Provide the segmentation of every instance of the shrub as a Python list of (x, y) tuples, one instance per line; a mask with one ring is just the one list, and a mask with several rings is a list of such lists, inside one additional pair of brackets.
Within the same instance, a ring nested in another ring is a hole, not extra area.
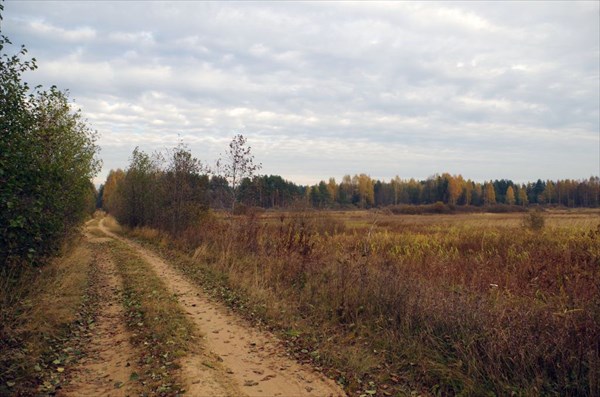
[(23, 263), (39, 264), (50, 255), (56, 253), (66, 238), (88, 213), (94, 189), (90, 181), (99, 169), (100, 163), (96, 156), (99, 149), (95, 144), (96, 132), (91, 130), (82, 119), (80, 113), (71, 110), (66, 93), (54, 87), (47, 91), (36, 89), (31, 94), (28, 85), (21, 80), (22, 73), (36, 69), (35, 60), (23, 61), (26, 51), (24, 47), (15, 55), (7, 55), (4, 51), (11, 43), (7, 37), (0, 34), (0, 105), (0, 270), (3, 274), (11, 267), (11, 272), (18, 273)]
[(239, 203), (234, 207), (233, 214), (236, 215), (246, 215), (248, 211), (248, 206), (243, 203)]
[(491, 205), (487, 206), (486, 211), (490, 213), (505, 213), (520, 212), (524, 212), (526, 211), (523, 207), (515, 205), (499, 204), (493, 204), (495, 205)]
[(524, 216), (523, 221), (523, 226), (528, 229), (532, 231), (539, 231), (543, 229), (545, 225), (545, 216), (541, 210), (534, 210), (529, 212)]
[(444, 213), (451, 212), (451, 209), (442, 202), (440, 201), (438, 201), (431, 206), (431, 211), (435, 213)]

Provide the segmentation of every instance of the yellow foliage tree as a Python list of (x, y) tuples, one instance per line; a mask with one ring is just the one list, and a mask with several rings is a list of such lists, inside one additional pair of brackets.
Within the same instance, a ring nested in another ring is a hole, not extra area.
[(527, 195), (526, 186), (524, 185), (523, 184), (519, 190), (519, 201), (522, 206), (526, 206), (528, 203), (528, 199)]
[(491, 182), (489, 183), (485, 183), (484, 188), (484, 193), (483, 191), (484, 197), (484, 204), (487, 205), (495, 204), (496, 202), (496, 197), (494, 187), (492, 183)]
[(505, 200), (506, 204), (512, 205), (515, 204), (515, 195), (514, 190), (512, 186), (509, 186), (506, 192), (506, 196)]
[(356, 183), (359, 199), (360, 207), (363, 208), (374, 205), (374, 181), (367, 174), (361, 174), (353, 178)]
[(556, 201), (555, 197), (556, 193), (556, 190), (555, 185), (551, 180), (547, 181), (545, 189), (542, 195), (545, 202), (551, 204)]
[(331, 178), (330, 177), (327, 185), (327, 189), (329, 192), (332, 201), (337, 201), (338, 199), (338, 186), (336, 183), (335, 178)]
[(115, 170), (110, 170), (104, 188), (102, 199), (102, 206), (106, 211), (110, 212), (115, 210), (116, 200), (117, 196), (116, 193), (119, 185), (123, 180), (125, 176), (125, 172), (120, 169)]
[(455, 205), (462, 192), (463, 179), (461, 175), (453, 177), (449, 175), (447, 176), (448, 182), (448, 201), (450, 205)]
[(464, 204), (468, 206), (472, 203), (472, 199), (474, 186), (473, 182), (471, 180), (467, 180), (464, 185), (463, 188), (464, 200)]

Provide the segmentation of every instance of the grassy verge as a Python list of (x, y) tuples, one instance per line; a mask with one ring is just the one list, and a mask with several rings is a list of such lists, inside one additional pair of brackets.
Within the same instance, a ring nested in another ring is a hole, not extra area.
[(191, 347), (190, 341), (196, 338), (194, 328), (185, 315), (175, 296), (167, 292), (167, 287), (153, 271), (147, 263), (125, 244), (116, 241), (108, 244), (118, 269), (122, 277), (124, 286), (124, 305), (126, 309), (127, 324), (132, 333), (132, 342), (140, 353), (139, 362), (142, 373), (137, 375), (145, 393), (164, 396), (175, 395), (183, 392), (181, 383), (177, 376), (178, 364), (178, 358), (184, 356)]
[(44, 268), (24, 274), (16, 284), (4, 284), (0, 290), (1, 305), (0, 346), (0, 395), (40, 395), (53, 394), (66, 381), (69, 367), (74, 365), (84, 352), (83, 348), (89, 339), (89, 332), (94, 323), (98, 300), (97, 287), (97, 269), (92, 250), (87, 244), (80, 241), (67, 250), (66, 254), (54, 260)]

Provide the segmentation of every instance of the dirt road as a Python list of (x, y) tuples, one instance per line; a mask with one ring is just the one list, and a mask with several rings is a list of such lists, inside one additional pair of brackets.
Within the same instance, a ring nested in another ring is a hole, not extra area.
[[(98, 226), (107, 238), (119, 240), (135, 251), (163, 280), (203, 337), (197, 353), (190, 353), (181, 359), (181, 378), (188, 396), (345, 396), (343, 390), (336, 384), (308, 366), (300, 364), (287, 356), (273, 335), (254, 329), (223, 306), (208, 299), (200, 288), (192, 284), (173, 267), (148, 250), (134, 242), (110, 232), (101, 221)], [(101, 333), (95, 339), (99, 356), (97, 362), (84, 364), (79, 380), (69, 389), (74, 395), (134, 395), (134, 390), (127, 385), (126, 394), (120, 394), (114, 390), (114, 382), (122, 382), (131, 370), (120, 373), (123, 363), (133, 363), (128, 358), (127, 332), (120, 321), (113, 294), (112, 298), (107, 298), (107, 306), (99, 320), (98, 329), (108, 328), (105, 334)], [(117, 288), (118, 280), (107, 278), (109, 288)], [(109, 261), (105, 261), (107, 274), (112, 274)], [(116, 355), (116, 350), (122, 351), (122, 355)], [(113, 346), (118, 340), (120, 347)]]
[(94, 247), (98, 269), (100, 305), (95, 323), (90, 325), (92, 331), (91, 342), (87, 349), (87, 354), (71, 374), (71, 382), (67, 387), (59, 392), (59, 396), (122, 396), (137, 395), (138, 387), (137, 383), (131, 380), (133, 375), (139, 372), (136, 366), (136, 357), (132, 347), (129, 342), (130, 335), (125, 326), (124, 312), (120, 298), (122, 286), (114, 264), (103, 249), (102, 244), (106, 239), (94, 237), (88, 234), (87, 239)]

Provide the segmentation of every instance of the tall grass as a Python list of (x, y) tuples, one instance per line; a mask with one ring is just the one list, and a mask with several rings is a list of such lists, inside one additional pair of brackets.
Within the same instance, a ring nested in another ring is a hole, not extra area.
[(308, 358), (324, 365), (334, 365), (344, 370), (339, 378), (349, 389), (387, 392), (413, 390), (428, 393), (482, 395), (487, 393), (529, 395), (550, 394), (591, 396), (600, 393), (600, 228), (590, 227), (591, 222), (562, 222), (549, 217), (546, 228), (533, 231), (523, 226), (522, 215), (467, 215), (449, 220), (443, 216), (399, 217), (372, 213), (357, 219), (324, 213), (296, 212), (209, 220), (200, 228), (187, 231), (175, 244), (195, 255), (188, 265), (221, 275), (229, 286), (245, 296), (253, 312), (270, 319), (293, 334), (303, 333), (302, 350)]

